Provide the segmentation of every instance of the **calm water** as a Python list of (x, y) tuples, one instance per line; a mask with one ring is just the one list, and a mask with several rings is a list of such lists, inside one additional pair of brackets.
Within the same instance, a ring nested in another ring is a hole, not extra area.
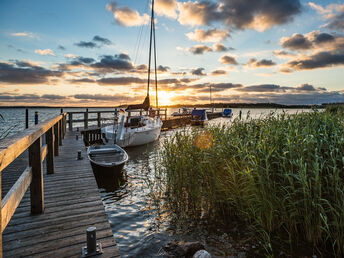
[[(160, 139), (156, 142), (145, 146), (130, 148), (126, 149), (129, 156), (129, 160), (125, 166), (124, 171), (127, 176), (127, 180), (120, 190), (112, 191), (100, 190), (104, 205), (107, 212), (116, 241), (123, 257), (155, 257), (161, 255), (161, 247), (170, 241), (174, 240), (197, 241), (203, 242), (214, 257), (222, 257), (232, 255), (238, 255), (240, 252), (245, 251), (245, 247), (235, 247), (235, 241), (222, 231), (218, 231), (210, 233), (195, 229), (191, 232), (177, 230), (169, 225), (163, 214), (159, 217), (157, 217), (149, 202), (148, 191), (146, 180), (150, 175), (150, 167), (155, 154), (154, 150), (158, 149), (163, 140), (173, 134), (176, 130), (172, 130), (167, 132), (162, 132)], [(25, 109), (21, 109), (1, 108), (0, 113), (4, 119), (0, 119), (0, 136), (7, 131), (10, 136), (24, 129), (25, 123)], [(244, 119), (248, 116), (253, 118), (257, 118), (268, 115), (271, 112), (285, 112), (282, 110), (262, 109), (233, 109), (234, 118), (238, 116), (241, 110)], [(34, 112), (38, 110), (41, 122), (43, 117), (47, 119), (54, 117), (60, 113), (60, 109), (56, 108), (49, 108), (47, 109), (30, 109), (30, 127), (34, 122)], [(230, 124), (231, 119), (217, 118), (209, 122), (209, 124), (224, 123)], [(306, 112), (310, 110), (298, 110), (293, 109), (284, 111), (293, 114), (299, 112)], [(64, 109), (64, 112), (73, 111), (85, 111), (85, 109), (79, 109)], [(178, 109), (169, 109), (168, 114), (178, 111)], [(88, 111), (103, 110), (107, 110), (103, 108), (95, 108)], [(114, 116), (111, 113), (106, 115), (108, 117)]]

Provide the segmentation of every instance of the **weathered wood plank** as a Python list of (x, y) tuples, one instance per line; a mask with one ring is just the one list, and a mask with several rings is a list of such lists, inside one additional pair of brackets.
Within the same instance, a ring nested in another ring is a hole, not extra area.
[(32, 178), (32, 169), (31, 167), (27, 167), (27, 168), (15, 184), (11, 189), (6, 195), (2, 201), (1, 208), (1, 231), (3, 232), (8, 224), (10, 220), (28, 188), (31, 182)]
[(47, 144), (44, 144), (41, 149), (41, 163), (44, 161), (47, 155)]

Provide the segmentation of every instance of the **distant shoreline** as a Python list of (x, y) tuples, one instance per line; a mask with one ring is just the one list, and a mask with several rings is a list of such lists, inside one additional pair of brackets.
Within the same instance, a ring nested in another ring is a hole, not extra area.
[[(211, 107), (218, 108), (287, 108), (291, 109), (296, 108), (296, 109), (305, 108), (324, 108), (329, 105), (344, 105), (344, 103), (325, 103), (318, 105), (288, 105), (272, 103), (214, 103), (212, 104), (205, 104), (193, 105), (181, 104), (165, 106), (160, 106), (160, 108), (169, 108), (194, 107), (213, 108)], [(5, 108), (116, 108), (127, 107), (125, 106), (0, 106), (0, 109)]]

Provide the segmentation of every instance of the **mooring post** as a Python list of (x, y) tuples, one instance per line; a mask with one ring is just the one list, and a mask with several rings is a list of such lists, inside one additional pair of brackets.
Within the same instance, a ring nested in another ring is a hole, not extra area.
[(39, 214), (43, 213), (44, 209), (44, 202), (43, 179), (43, 173), (42, 160), (41, 158), (42, 154), (41, 150), (42, 144), (42, 140), (40, 136), (29, 148), (29, 164), (32, 168), (32, 180), (30, 186), (31, 209), (31, 214)]
[(165, 109), (165, 120), (167, 120), (167, 109)]
[(46, 157), (47, 173), (48, 174), (54, 174), (54, 126), (52, 126), (46, 133), (46, 140), (47, 148), (48, 152)]
[(35, 125), (39, 124), (38, 123), (39, 118), (38, 120), (38, 114), (39, 114), (36, 110), (35, 113), (34, 117)]
[(55, 156), (59, 156), (59, 122), (57, 122), (54, 126), (54, 153)]
[(61, 115), (63, 112), (63, 108), (61, 108), (60, 111)]
[(83, 258), (97, 255), (102, 254), (102, 247), (101, 243), (97, 243), (96, 234), (96, 227), (88, 227), (86, 231), (87, 236), (86, 238), (87, 242), (87, 246), (83, 247), (82, 249), (82, 253), (81, 257)]
[(87, 129), (88, 127), (88, 108), (87, 108), (85, 113), (84, 114), (84, 128)]
[(101, 112), (98, 112), (97, 115), (97, 121), (98, 127), (101, 127)]
[(29, 126), (29, 110), (30, 109), (26, 108), (25, 119), (25, 128), (27, 129)]
[(69, 115), (69, 131), (73, 131), (73, 113), (68, 113)]

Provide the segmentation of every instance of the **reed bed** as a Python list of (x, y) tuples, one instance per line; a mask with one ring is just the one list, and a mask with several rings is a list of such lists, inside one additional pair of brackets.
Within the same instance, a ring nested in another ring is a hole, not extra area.
[(330, 108), (325, 112), (316, 111), (294, 115), (284, 114), (280, 115), (272, 114), (267, 117), (255, 120), (234, 120), (231, 126), (214, 126), (202, 129), (193, 129), (180, 131), (164, 141), (161, 149), (155, 159), (155, 183), (151, 185), (156, 200), (168, 208), (177, 218), (186, 218), (196, 223), (206, 220), (213, 224), (230, 223), (234, 218), (248, 225), (253, 234), (260, 242), (266, 256), (276, 256), (282, 251), (290, 255), (294, 255), (302, 250), (311, 255), (315, 253), (324, 256), (344, 257), (344, 108)]

